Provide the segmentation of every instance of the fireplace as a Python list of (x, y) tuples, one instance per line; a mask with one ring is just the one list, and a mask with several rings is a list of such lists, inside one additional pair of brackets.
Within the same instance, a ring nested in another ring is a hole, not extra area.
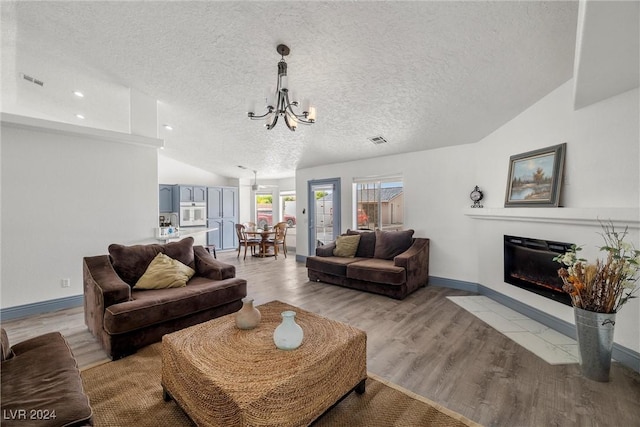
[(558, 277), (557, 270), (563, 266), (553, 260), (554, 257), (565, 252), (571, 247), (571, 243), (567, 243), (504, 235), (504, 281), (508, 283), (538, 294), (567, 305), (571, 305), (570, 297), (562, 289), (562, 280)]

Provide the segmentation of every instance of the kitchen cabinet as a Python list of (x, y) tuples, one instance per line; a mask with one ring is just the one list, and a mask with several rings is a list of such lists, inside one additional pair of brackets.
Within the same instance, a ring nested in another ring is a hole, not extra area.
[(221, 249), (235, 249), (238, 245), (235, 227), (238, 221), (238, 191), (237, 187), (207, 187), (207, 228), (218, 228), (218, 230), (209, 232), (207, 236), (207, 244), (212, 244)]
[(174, 185), (169, 185), (159, 184), (159, 213), (168, 213), (175, 212), (173, 202)]
[(184, 186), (180, 185), (179, 190), (180, 202), (206, 202), (207, 194), (207, 188), (203, 186)]
[(177, 222), (173, 224), (181, 227), (202, 226), (206, 226), (206, 210), (207, 190), (206, 186), (159, 184), (159, 212), (166, 217), (168, 213), (175, 213)]

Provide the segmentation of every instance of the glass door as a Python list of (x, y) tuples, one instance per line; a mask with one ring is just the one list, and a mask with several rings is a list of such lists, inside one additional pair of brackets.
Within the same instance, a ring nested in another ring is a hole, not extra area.
[(309, 181), (308, 185), (309, 191), (308, 197), (309, 203), (308, 209), (309, 215), (309, 256), (315, 255), (315, 248), (321, 246), (334, 240), (340, 233), (340, 178), (320, 180)]

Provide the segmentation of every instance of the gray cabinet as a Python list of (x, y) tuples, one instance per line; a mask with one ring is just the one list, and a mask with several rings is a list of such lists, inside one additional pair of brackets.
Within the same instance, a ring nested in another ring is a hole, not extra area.
[(203, 186), (184, 186), (180, 185), (179, 190), (180, 202), (206, 202), (207, 198), (207, 188)]
[(194, 189), (194, 201), (197, 202), (206, 202), (207, 198), (207, 188), (203, 186), (195, 186)]
[(207, 243), (212, 244), (221, 249), (235, 249), (238, 243), (235, 230), (235, 226), (238, 221), (238, 189), (235, 187), (207, 187), (207, 228), (217, 228), (217, 230), (209, 232), (207, 236)]
[(207, 198), (207, 218), (223, 218), (223, 187), (209, 187), (207, 190), (208, 195)]
[(187, 186), (180, 186), (179, 188), (180, 202), (189, 202), (194, 200), (194, 196), (193, 189), (195, 187)]
[(174, 185), (169, 185), (159, 184), (159, 213), (168, 213), (175, 212), (174, 207), (173, 201)]

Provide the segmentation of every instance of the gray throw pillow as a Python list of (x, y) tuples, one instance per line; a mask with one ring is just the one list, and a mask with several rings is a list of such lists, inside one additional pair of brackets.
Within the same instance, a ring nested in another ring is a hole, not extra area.
[(383, 231), (375, 230), (376, 240), (374, 258), (381, 259), (392, 260), (395, 256), (399, 255), (409, 249), (413, 243), (413, 236), (414, 232), (413, 228), (408, 230), (396, 231)]
[(372, 258), (374, 257), (376, 242), (376, 233), (372, 231), (359, 231), (347, 229), (346, 235), (360, 235), (360, 240), (357, 251), (355, 255), (357, 257)]

